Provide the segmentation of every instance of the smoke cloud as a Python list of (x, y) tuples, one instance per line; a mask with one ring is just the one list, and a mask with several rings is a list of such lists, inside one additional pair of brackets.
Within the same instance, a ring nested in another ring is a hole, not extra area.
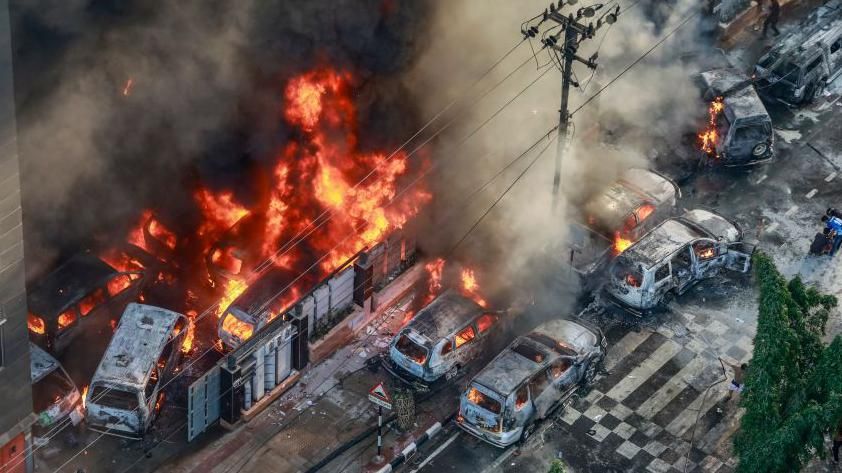
[[(530, 287), (543, 301), (541, 310), (558, 315), (569, 307), (577, 291), (576, 282), (559, 265), (570, 219), (581, 219), (579, 208), (583, 202), (616, 179), (628, 167), (649, 167), (655, 144), (650, 136), (680, 136), (699, 115), (698, 97), (686, 67), (678, 60), (682, 53), (700, 50), (698, 22), (691, 21), (666, 43), (573, 116), (573, 143), (564, 153), (561, 184), (562, 198), (553, 211), (552, 185), (556, 144), (550, 144), (545, 153), (468, 239), (461, 258), (484, 265), (484, 274), (495, 293), (517, 292), (516, 287)], [(436, 207), (431, 218), (448, 221), (422, 242), (436, 252), (447, 252), (447, 242), (459, 238), (549, 141), (545, 141), (475, 198), (465, 211), (455, 211), (472, 192), (558, 122), (561, 73), (552, 69), (464, 145), (455, 144), (518, 93), (552, 64), (546, 52), (540, 53), (479, 103), (475, 98), (491, 88), (540, 49), (540, 41), (522, 45), (475, 88), (463, 93), (487, 68), (521, 39), (520, 23), (549, 7), (549, 2), (533, 0), (523, 2), (458, 0), (440, 4), (434, 14), (429, 43), (408, 80), (413, 88), (426, 91), (425, 116), (432, 116), (453, 99), (476, 105), (462, 116), (466, 121), (447, 129), (438, 141), (436, 154), (446, 161), (443, 177), (435, 182)], [(594, 74), (582, 64), (574, 65), (575, 79), (581, 86), (570, 91), (570, 110), (574, 110), (699, 7), (690, 0), (664, 2), (643, 0), (639, 5), (622, 13), (618, 22), (601, 28), (594, 38), (583, 43), (578, 55), (587, 58), (597, 51), (599, 67)], [(542, 33), (553, 24), (541, 24)], [(564, 13), (576, 10), (572, 7), (565, 7)], [(557, 254), (556, 263), (547, 259)], [(622, 9), (632, 3), (622, 1)]]
[(262, 2), (251, 0), (187, 0), (175, 2), (62, 0), (22, 0), (13, 4), (13, 42), (28, 272), (31, 279), (68, 253), (93, 244), (120, 239), (144, 207), (168, 209), (170, 219), (187, 226), (195, 224), (190, 195), (197, 180), (219, 187), (236, 187), (237, 199), (247, 203), (251, 197), (242, 181), (271, 160), (289, 133), (281, 121), (284, 79), (320, 64), (351, 70), (358, 82), (358, 125), (378, 132), (364, 134), (360, 146), (364, 149), (389, 143), (417, 125), (413, 102), (398, 77), (414, 61), (417, 35), (424, 29), (425, 7), (416, 3), (381, 0)]

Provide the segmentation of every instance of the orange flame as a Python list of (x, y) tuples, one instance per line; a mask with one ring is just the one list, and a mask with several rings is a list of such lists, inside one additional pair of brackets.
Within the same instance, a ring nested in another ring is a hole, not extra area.
[(718, 116), (724, 109), (723, 97), (716, 97), (711, 103), (708, 110), (709, 116), (709, 120), (706, 129), (698, 135), (701, 150), (711, 155), (715, 155), (715, 146), (718, 136), (716, 122)]
[(252, 336), (254, 328), (252, 325), (239, 320), (237, 317), (230, 313), (228, 313), (223, 320), (222, 328), (228, 333), (237, 337), (242, 341), (249, 339)]
[(619, 232), (616, 231), (613, 245), (613, 249), (616, 254), (620, 254), (633, 244), (633, 241), (622, 237)]
[(425, 269), (428, 274), (428, 293), (425, 305), (435, 298), (442, 288), (442, 275), (445, 262), (444, 258), (438, 258), (425, 264)]
[(184, 338), (182, 343), (181, 348), (182, 353), (187, 354), (192, 350), (195, 336), (195, 321), (198, 315), (195, 310), (190, 310), (186, 312), (188, 319), (187, 332)]
[(464, 293), (482, 307), (486, 308), (488, 305), (485, 299), (482, 298), (478, 293), (479, 289), (473, 269), (464, 268), (461, 274), (462, 288)]
[(27, 321), (28, 329), (33, 333), (41, 335), (45, 333), (45, 324), (42, 318), (29, 312)]
[(123, 89), (122, 94), (123, 96), (127, 96), (130, 94), (132, 86), (133, 86), (133, 79), (129, 78), (126, 83)]
[(84, 411), (86, 408), (86, 399), (89, 388), (89, 386), (85, 385), (82, 390), (81, 396), (82, 408)]
[(224, 283), (223, 295), (216, 309), (217, 318), (221, 317), (235, 299), (241, 295), (248, 287), (244, 281), (236, 280), (229, 280)]
[(648, 203), (643, 203), (637, 210), (638, 224), (639, 224), (649, 217), (655, 210), (655, 206)]
[(201, 188), (194, 195), (206, 220), (199, 232), (203, 234), (210, 225), (223, 231), (228, 229), (249, 213), (247, 209), (235, 201), (233, 195), (230, 191), (226, 191), (216, 194), (207, 189)]

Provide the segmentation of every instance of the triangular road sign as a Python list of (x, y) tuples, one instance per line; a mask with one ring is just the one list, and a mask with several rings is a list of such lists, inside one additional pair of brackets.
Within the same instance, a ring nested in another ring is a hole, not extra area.
[(386, 389), (382, 381), (371, 389), (368, 394), (369, 399), (376, 404), (391, 410), (391, 398)]

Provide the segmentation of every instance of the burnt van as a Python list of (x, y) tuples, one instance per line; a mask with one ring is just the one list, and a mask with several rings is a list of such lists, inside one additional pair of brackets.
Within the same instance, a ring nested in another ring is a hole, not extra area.
[(82, 253), (74, 256), (40, 281), (28, 293), (27, 302), (29, 310), (28, 325), (31, 340), (53, 354), (61, 354), (72, 341), (84, 331), (98, 332), (105, 329), (110, 330), (109, 323), (117, 320), (127, 304), (139, 296), (144, 280), (144, 271), (118, 271), (90, 253)]
[(548, 416), (567, 401), (581, 386), (589, 384), (595, 378), (606, 352), (606, 340), (599, 329), (569, 320), (554, 320), (541, 325), (528, 334), (518, 338), (472, 379), (460, 397), (457, 425), (469, 433), (493, 445), (505, 448), (520, 440), (527, 440), (538, 422)]
[(743, 234), (737, 225), (719, 214), (707, 210), (697, 209), (686, 212), (682, 216), (669, 219), (651, 231), (617, 257), (608, 270), (609, 280), (604, 287), (604, 294), (608, 302), (636, 315), (646, 314), (665, 301), (684, 293), (695, 284), (718, 274), (723, 269), (744, 273), (748, 272), (754, 247), (743, 242)]
[(33, 408), (38, 418), (33, 429), (35, 435), (42, 438), (49, 438), (50, 431), (58, 424), (69, 418), (73, 424), (77, 424), (84, 416), (80, 391), (59, 361), (35, 344), (30, 343), (30, 360)]
[(181, 314), (154, 306), (130, 303), (124, 312), (108, 347), (93, 377), (86, 399), (86, 421), (92, 429), (108, 434), (133, 439), (142, 438), (159, 412), (164, 400), (163, 388), (174, 375), (181, 356), (181, 342), (186, 334), (187, 318)]
[(780, 39), (772, 49), (760, 58), (754, 69), (758, 89), (763, 96), (790, 105), (800, 105), (810, 103), (822, 94), (828, 84), (842, 74), (842, 0), (834, 0), (826, 3), (809, 15), (802, 24)]
[(716, 108), (711, 139), (712, 141), (706, 150), (710, 164), (730, 167), (754, 165), (770, 161), (774, 155), (774, 136), (771, 117), (756, 91), (750, 78), (740, 71), (732, 68), (719, 68), (700, 73), (697, 78), (704, 102)]
[(589, 278), (603, 268), (608, 261), (626, 246), (640, 237), (666, 218), (672, 216), (680, 190), (674, 182), (662, 174), (647, 169), (631, 168), (626, 171), (614, 182), (597, 195), (586, 202), (583, 207), (584, 222), (571, 224), (569, 236), (569, 254), (565, 256), (575, 271), (585, 278)]
[(384, 368), (396, 378), (420, 391), (428, 390), (433, 383), (453, 379), (462, 370), (475, 361), (496, 342), (500, 343), (506, 326), (506, 319), (503, 314), (485, 309), (472, 300), (452, 290), (443, 293), (422, 309), (392, 338), (388, 354), (383, 361)]

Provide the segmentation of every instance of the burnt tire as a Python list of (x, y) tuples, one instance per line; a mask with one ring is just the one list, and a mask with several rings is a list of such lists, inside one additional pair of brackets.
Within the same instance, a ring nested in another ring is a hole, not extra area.
[(582, 387), (586, 388), (592, 385), (599, 371), (605, 355), (602, 355), (597, 358), (591, 361), (582, 378), (581, 383)]
[(519, 441), (521, 446), (525, 444), (534, 432), (536, 428), (536, 424), (534, 420), (525, 426), (521, 434), (521, 437)]
[(768, 151), (768, 144), (764, 143), (757, 143), (752, 149), (752, 155), (755, 157), (761, 157), (765, 155)]
[(459, 369), (459, 365), (455, 365), (447, 371), (445, 373), (445, 380), (450, 381), (454, 379), (458, 376)]

